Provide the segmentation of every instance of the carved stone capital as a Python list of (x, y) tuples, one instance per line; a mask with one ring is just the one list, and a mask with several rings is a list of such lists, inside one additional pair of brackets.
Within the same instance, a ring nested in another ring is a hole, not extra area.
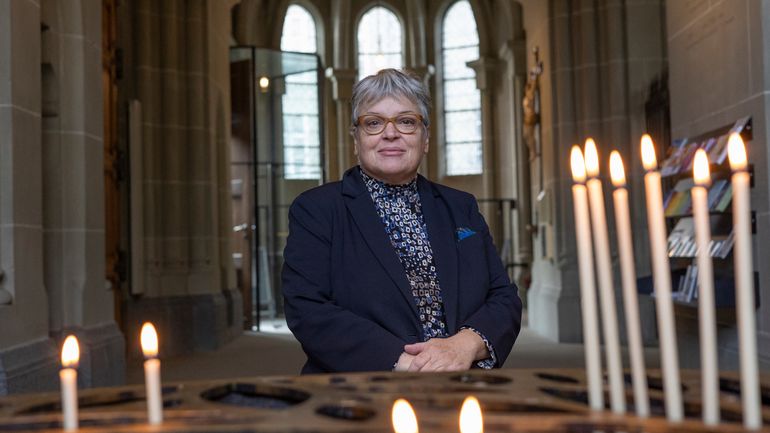
[(429, 64), (427, 65), (410, 68), (421, 80), (425, 86), (429, 87), (429, 83), (431, 78), (435, 75), (435, 69), (434, 65)]
[(357, 73), (355, 69), (340, 69), (330, 67), (326, 69), (325, 74), (326, 78), (330, 80), (332, 84), (332, 96), (335, 101), (348, 101), (352, 96), (352, 88), (356, 80)]
[(482, 91), (486, 90), (489, 84), (492, 83), (494, 75), (501, 63), (498, 59), (487, 57), (482, 57), (477, 60), (465, 63), (467, 66), (471, 68), (476, 72), (477, 88)]

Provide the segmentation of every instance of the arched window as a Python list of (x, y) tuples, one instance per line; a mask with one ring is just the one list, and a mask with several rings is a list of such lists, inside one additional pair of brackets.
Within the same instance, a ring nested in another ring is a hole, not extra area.
[(388, 9), (382, 6), (374, 6), (364, 13), (358, 24), (357, 35), (358, 65), (358, 80), (385, 68), (399, 68), (403, 67), (402, 40), (402, 26), (396, 15)]
[(476, 75), (474, 70), (468, 67), (465, 63), (479, 59), (479, 40), (475, 18), (469, 2), (465, 0), (460, 0), (451, 5), (443, 18), (441, 39), (443, 83), (443, 120), (444, 124), (446, 175), (463, 175), (480, 174), (482, 170), (482, 149), (481, 104), (480, 93), (476, 86)]
[[(284, 178), (289, 179), (319, 179), (321, 175), (320, 164), (319, 111), (317, 71), (309, 71), (304, 73), (288, 75), (285, 81), (285, 92), (282, 97), (283, 117), (283, 136)], [(317, 37), (315, 21), (309, 11), (300, 5), (292, 4), (287, 8), (281, 39), (281, 51), (317, 53)]]

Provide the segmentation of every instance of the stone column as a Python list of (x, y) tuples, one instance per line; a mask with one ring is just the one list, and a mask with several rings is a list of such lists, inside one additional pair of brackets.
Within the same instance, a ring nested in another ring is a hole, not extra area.
[[(123, 337), (114, 320), (113, 292), (106, 287), (105, 249), (104, 166), (104, 107), (102, 91), (102, 4), (86, 3), (63, 6), (58, 2), (46, 0), (41, 5), (48, 27), (44, 52), (51, 62), (53, 72), (43, 87), (47, 108), (44, 113), (43, 136), (43, 193), (45, 214), (44, 225), (45, 256), (44, 276), (50, 299), (50, 333), (60, 339), (71, 332), (78, 336), (81, 348), (80, 383), (86, 386), (122, 384), (124, 359)], [(53, 85), (57, 92), (49, 91)]]
[[(332, 97), (335, 103), (337, 117), (337, 128), (338, 134), (335, 148), (328, 149), (329, 161), (330, 165), (329, 170), (329, 180), (340, 179), (345, 170), (357, 163), (353, 148), (354, 146), (353, 139), (349, 132), (351, 124), (351, 107), (350, 102), (352, 95), (352, 89), (356, 79), (356, 69), (343, 69), (327, 68), (326, 73), (326, 77), (332, 82)], [(336, 164), (332, 167), (332, 162), (336, 160)]]
[(160, 213), (156, 217), (161, 219), (163, 232), (162, 236), (163, 252), (161, 286), (165, 296), (185, 294), (188, 268), (187, 257), (188, 249), (187, 214), (184, 210), (185, 196), (187, 192), (186, 183), (183, 172), (188, 154), (185, 143), (188, 125), (185, 113), (186, 98), (185, 85), (186, 68), (183, 62), (183, 53), (188, 49), (184, 41), (185, 7), (177, 0), (160, 1), (160, 42), (162, 55), (160, 59), (161, 89), (161, 129), (162, 181), (165, 200), (161, 203)]
[[(144, 192), (146, 208), (143, 217), (145, 252), (143, 297), (125, 302), (127, 335), (137, 335), (142, 321), (153, 321), (166, 342), (162, 348), (165, 355), (214, 349), (233, 337), (241, 328), (240, 297), (232, 290), (235, 286), (229, 239), (231, 235), (229, 161), (229, 77), (230, 9), (233, 2), (211, 1), (184, 2), (180, 0), (160, 2), (141, 0), (133, 5), (137, 24), (132, 35), (138, 59), (133, 68), (143, 118)], [(133, 353), (139, 353), (137, 342), (132, 338), (128, 344)], [(177, 327), (175, 323), (188, 323)]]
[[(498, 174), (496, 166), (496, 144), (494, 134), (495, 127), (493, 110), (496, 75), (498, 69), (501, 65), (497, 59), (490, 57), (482, 57), (466, 64), (475, 71), (477, 87), (480, 91), (481, 96), (482, 136), (482, 171), (481, 175), (482, 187), (479, 198), (498, 198), (494, 180)], [(498, 222), (499, 218), (493, 217), (498, 211), (497, 205), (492, 202), (480, 208), (487, 217), (487, 222), (496, 242), (501, 242), (501, 234)]]
[(161, 240), (162, 228), (159, 213), (164, 197), (161, 179), (163, 157), (160, 151), (162, 139), (160, 121), (162, 114), (160, 99), (161, 92), (160, 51), (157, 36), (161, 26), (157, 3), (151, 0), (137, 0), (134, 11), (136, 26), (134, 30), (134, 43), (136, 48), (135, 81), (136, 94), (142, 108), (141, 128), (142, 134), (141, 140), (143, 160), (143, 176), (142, 180), (144, 201), (142, 205), (143, 232), (141, 236), (144, 246), (144, 274), (141, 281), (132, 281), (131, 285), (138, 285), (136, 292), (151, 296), (158, 296), (161, 290), (160, 277), (163, 253)]
[(39, 3), (22, 0), (0, 1), (0, 74), (0, 182), (0, 271), (4, 275), (0, 282), (0, 389), (0, 394), (57, 388), (57, 350), (53, 341), (48, 338), (48, 301), (43, 280), (43, 230), (41, 124), (41, 13)]
[(427, 64), (426, 47), (426, 4), (425, 0), (414, 0), (406, 2), (407, 12), (406, 16), (407, 24), (406, 35), (408, 43), (409, 60), (407, 64), (412, 68), (417, 68)]
[(207, 104), (205, 78), (205, 8), (202, 2), (187, 3), (187, 20), (185, 24), (184, 35), (186, 50), (185, 75), (187, 104), (186, 108), (187, 138), (185, 145), (187, 157), (183, 160), (186, 166), (187, 196), (189, 200), (189, 208), (197, 211), (186, 213), (188, 232), (190, 237), (187, 255), (189, 270), (187, 277), (187, 284), (190, 293), (199, 294), (206, 293), (219, 284), (216, 253), (218, 249), (217, 232), (213, 222), (215, 209), (211, 195), (215, 188), (210, 162), (213, 156), (211, 151), (219, 147), (212, 148), (208, 139), (208, 132), (205, 126), (207, 122)]
[[(500, 56), (505, 66), (505, 72), (499, 75), (502, 81), (502, 101), (498, 101), (498, 106), (503, 117), (498, 122), (500, 157), (498, 163), (498, 189), (501, 197), (514, 198), (516, 202), (511, 232), (507, 234), (512, 238), (512, 261), (520, 265), (513, 269), (513, 280), (523, 289), (524, 280), (529, 278), (531, 269), (523, 264), (530, 265), (533, 257), (531, 223), (531, 177), (530, 165), (533, 163), (536, 149), (529, 149), (522, 137), (522, 125), (524, 117), (522, 103), (524, 96), (523, 91), (528, 73), (526, 66), (526, 45), (522, 39), (509, 41), (500, 48)], [(526, 298), (522, 292), (522, 299)]]

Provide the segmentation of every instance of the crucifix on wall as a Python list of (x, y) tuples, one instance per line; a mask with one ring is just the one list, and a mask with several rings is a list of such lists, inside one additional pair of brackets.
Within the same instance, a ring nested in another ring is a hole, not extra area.
[(537, 173), (530, 173), (530, 179), (536, 182), (532, 190), (537, 192), (532, 224), (528, 228), (538, 237), (541, 244), (541, 254), (545, 257), (551, 257), (552, 249), (551, 245), (552, 235), (550, 228), (551, 219), (550, 198), (546, 193), (543, 181), (543, 164), (541, 156), (541, 121), (540, 114), (541, 110), (540, 97), (540, 77), (543, 72), (543, 63), (539, 58), (539, 49), (536, 45), (532, 50), (533, 58), (533, 64), (529, 69), (522, 102), (523, 120), (523, 142), (527, 149), (529, 163)]
[[(539, 48), (535, 46), (532, 50), (534, 57), (534, 64), (529, 70), (527, 81), (524, 90), (524, 96), (522, 101), (523, 111), (523, 135), (524, 143), (528, 150), (529, 160), (532, 163), (536, 158), (540, 156), (540, 107), (539, 78), (543, 71), (543, 64), (539, 57)], [(542, 188), (542, 182), (539, 183), (538, 188)], [(542, 172), (540, 175), (542, 181)]]

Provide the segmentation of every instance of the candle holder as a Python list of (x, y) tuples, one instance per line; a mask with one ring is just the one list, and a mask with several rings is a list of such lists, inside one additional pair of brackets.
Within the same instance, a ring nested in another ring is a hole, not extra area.
[[(458, 373), (417, 374), (407, 373), (370, 373), (242, 378), (235, 380), (205, 381), (178, 383), (164, 388), (164, 423), (151, 428), (157, 433), (202, 432), (268, 432), (273, 433), (392, 432), (390, 413), (394, 400), (406, 398), (414, 408), (421, 431), (457, 432), (460, 407), (465, 397), (472, 395), (478, 398), (483, 413), (485, 432), (572, 433), (598, 431), (649, 432), (736, 433), (745, 431), (741, 423), (741, 404), (736, 394), (740, 388), (738, 373), (720, 373), (722, 424), (707, 427), (701, 420), (700, 371), (682, 370), (684, 421), (671, 424), (663, 417), (664, 407), (659, 370), (648, 370), (651, 417), (646, 419), (631, 414), (619, 415), (606, 410), (594, 412), (588, 405), (585, 370), (576, 369), (502, 369), (502, 370), (470, 372), (473, 382), (458, 382)], [(143, 385), (81, 390), (80, 427), (90, 433), (143, 431), (148, 428)], [(0, 431), (46, 432), (61, 428), (58, 392), (12, 396), (0, 399)], [(762, 375), (762, 413), (766, 426), (770, 419), (770, 375)], [(633, 396), (629, 389), (626, 395), (629, 408), (633, 408)], [(265, 399), (255, 406), (254, 399)], [(757, 431), (770, 433), (769, 427)], [(609, 397), (606, 384), (602, 391)], [(339, 389), (334, 385), (346, 385), (345, 389)]]

